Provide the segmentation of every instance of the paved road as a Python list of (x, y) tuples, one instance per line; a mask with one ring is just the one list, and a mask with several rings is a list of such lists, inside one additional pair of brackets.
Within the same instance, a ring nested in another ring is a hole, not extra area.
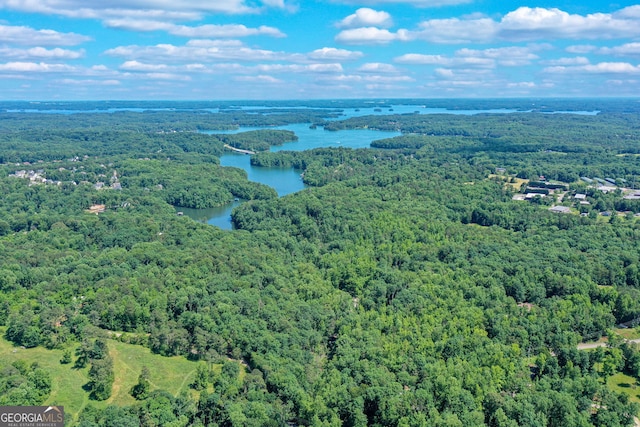
[[(577, 345), (578, 350), (594, 349), (600, 347), (605, 347), (607, 344), (607, 342), (598, 342), (596, 343), (581, 343)], [(625, 342), (630, 343), (640, 343), (640, 339), (634, 339), (630, 340), (624, 340)]]
[(228, 149), (232, 150), (236, 152), (245, 154), (252, 155), (256, 154), (254, 151), (241, 149), (233, 147), (227, 144), (224, 144), (224, 147)]

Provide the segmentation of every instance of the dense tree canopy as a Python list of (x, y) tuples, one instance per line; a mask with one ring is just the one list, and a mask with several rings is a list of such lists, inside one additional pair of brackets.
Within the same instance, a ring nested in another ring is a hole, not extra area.
[[(249, 182), (244, 171), (218, 166), (224, 144), (258, 150), (296, 138), (288, 132), (270, 130), (234, 135), (205, 135), (190, 131), (214, 120), (228, 127), (238, 125), (233, 112), (209, 116), (173, 113), (121, 113), (122, 128), (106, 129), (108, 119), (95, 113), (98, 131), (69, 114), (54, 128), (50, 116), (10, 113), (1, 128), (0, 205), (0, 320), (7, 340), (24, 347), (79, 348), (74, 362), (88, 368), (88, 385), (97, 401), (108, 398), (113, 380), (113, 363), (101, 340), (106, 331), (129, 332), (123, 336), (164, 356), (183, 355), (199, 362), (193, 395), (174, 395), (151, 387), (144, 372), (132, 393), (140, 402), (130, 407), (87, 408), (79, 418), (79, 426), (177, 425), (274, 426), (287, 423), (316, 426), (541, 426), (632, 425), (637, 406), (605, 386), (604, 379), (619, 370), (638, 378), (639, 355), (631, 345), (617, 344), (601, 351), (581, 352), (575, 346), (582, 340), (601, 336), (618, 323), (640, 318), (640, 224), (634, 216), (640, 206), (617, 190), (605, 194), (579, 177), (616, 178), (631, 188), (639, 177), (637, 115), (620, 112), (589, 116), (526, 113), (470, 116), (387, 116), (323, 122), (332, 129), (359, 127), (402, 129), (403, 136), (375, 142), (372, 149), (321, 149), (305, 152), (263, 152), (252, 157), (253, 165), (301, 168), (309, 189), (281, 198), (265, 185)], [(49, 396), (51, 379), (36, 366), (0, 366), (0, 404), (40, 404)], [(202, 207), (223, 205), (235, 198), (248, 200), (233, 211), (234, 232), (226, 232), (177, 215), (172, 205)], [(540, 180), (541, 174), (568, 187), (554, 203), (574, 210), (568, 214), (551, 213), (540, 197), (531, 202), (513, 200), (513, 196)], [(271, 113), (251, 115), (261, 127), (277, 118)], [(180, 116), (183, 124), (168, 133), (170, 119)], [(326, 118), (314, 111), (305, 115), (309, 123)], [(49, 181), (29, 180), (28, 170)], [(582, 191), (589, 206), (573, 198)], [(606, 209), (615, 212), (610, 218), (598, 214)], [(222, 366), (220, 371), (209, 368), (212, 361)], [(291, 123), (299, 113), (287, 112)]]

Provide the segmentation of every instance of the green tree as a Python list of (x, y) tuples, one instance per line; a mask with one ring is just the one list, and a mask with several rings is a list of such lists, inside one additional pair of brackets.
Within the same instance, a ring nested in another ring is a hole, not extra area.
[(107, 399), (111, 396), (114, 379), (113, 363), (110, 357), (108, 357), (101, 359), (95, 359), (91, 361), (91, 367), (88, 374), (89, 378), (88, 389), (91, 391), (90, 396), (92, 399), (101, 401)]
[(138, 378), (138, 382), (132, 387), (130, 393), (135, 399), (139, 400), (143, 400), (147, 398), (149, 394), (151, 386), (150, 379), (150, 373), (149, 369), (144, 365)]
[(72, 354), (70, 349), (65, 349), (61, 358), (60, 361), (61, 364), (70, 364), (72, 361)]

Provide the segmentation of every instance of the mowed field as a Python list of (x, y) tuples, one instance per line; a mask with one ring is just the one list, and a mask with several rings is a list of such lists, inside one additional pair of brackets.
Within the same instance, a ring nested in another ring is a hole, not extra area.
[[(17, 360), (23, 360), (29, 364), (36, 362), (51, 374), (53, 384), (51, 395), (44, 404), (64, 405), (66, 414), (76, 420), (83, 408), (89, 404), (99, 408), (112, 404), (120, 405), (129, 405), (136, 402), (128, 393), (136, 383), (143, 366), (149, 368), (152, 390), (163, 389), (177, 396), (183, 389), (195, 395), (195, 391), (190, 389), (198, 363), (205, 363), (190, 361), (181, 356), (165, 357), (151, 353), (150, 349), (140, 346), (128, 344), (113, 340), (107, 340), (110, 355), (114, 362), (115, 378), (111, 396), (107, 401), (98, 402), (89, 399), (89, 393), (82, 388), (88, 381), (87, 375), (89, 366), (83, 369), (74, 369), (72, 364), (60, 364), (64, 350), (50, 350), (40, 347), (27, 349), (16, 346), (0, 337), (0, 358), (4, 363), (10, 364)], [(213, 366), (214, 371), (219, 370), (219, 366)]]

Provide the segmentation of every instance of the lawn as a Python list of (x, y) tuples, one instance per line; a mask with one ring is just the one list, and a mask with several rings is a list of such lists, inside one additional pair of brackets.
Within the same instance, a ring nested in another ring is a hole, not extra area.
[(640, 329), (638, 328), (615, 328), (613, 331), (618, 335), (628, 340), (635, 339), (640, 339)]
[[(505, 181), (505, 186), (511, 186), (514, 190), (519, 191), (520, 191), (522, 186), (528, 184), (529, 180), (508, 176), (492, 174), (489, 174), (489, 179), (493, 178), (497, 178), (502, 180)], [(512, 181), (514, 182), (509, 182), (510, 179), (514, 180)]]
[(17, 360), (22, 360), (30, 364), (36, 362), (51, 374), (52, 380), (52, 391), (50, 396), (44, 404), (49, 404), (64, 405), (66, 414), (70, 414), (75, 418), (80, 410), (89, 402), (88, 393), (82, 389), (82, 386), (87, 383), (87, 376), (88, 368), (80, 370), (76, 369), (72, 369), (72, 364), (68, 364), (64, 365), (59, 362), (63, 354), (63, 350), (48, 350), (41, 347), (26, 349), (19, 347), (14, 347), (12, 343), (8, 342), (4, 338), (0, 338), (0, 358), (6, 363), (12, 363)]
[(617, 373), (607, 379), (607, 386), (610, 390), (628, 395), (630, 400), (634, 402), (640, 403), (640, 387), (637, 383), (635, 378), (629, 376), (622, 373)]
[[(41, 347), (26, 349), (14, 346), (3, 338), (0, 338), (0, 357), (4, 362), (11, 363), (17, 360), (24, 360), (29, 364), (36, 362), (43, 368), (50, 372), (53, 382), (51, 395), (44, 404), (52, 404), (63, 405), (67, 414), (77, 420), (78, 415), (86, 405), (90, 404), (100, 408), (110, 404), (123, 405), (132, 405), (135, 401), (129, 394), (130, 389), (135, 385), (143, 366), (148, 366), (152, 389), (163, 389), (176, 396), (184, 390), (196, 394), (189, 387), (194, 377), (197, 363), (180, 356), (172, 357), (164, 357), (153, 353), (147, 348), (107, 339), (110, 354), (114, 362), (115, 379), (111, 397), (107, 400), (102, 402), (90, 401), (88, 392), (82, 388), (88, 381), (88, 367), (80, 370), (73, 368), (73, 363), (64, 365), (59, 362), (63, 354), (63, 350), (48, 350)], [(214, 371), (219, 371), (220, 366), (213, 366)]]

